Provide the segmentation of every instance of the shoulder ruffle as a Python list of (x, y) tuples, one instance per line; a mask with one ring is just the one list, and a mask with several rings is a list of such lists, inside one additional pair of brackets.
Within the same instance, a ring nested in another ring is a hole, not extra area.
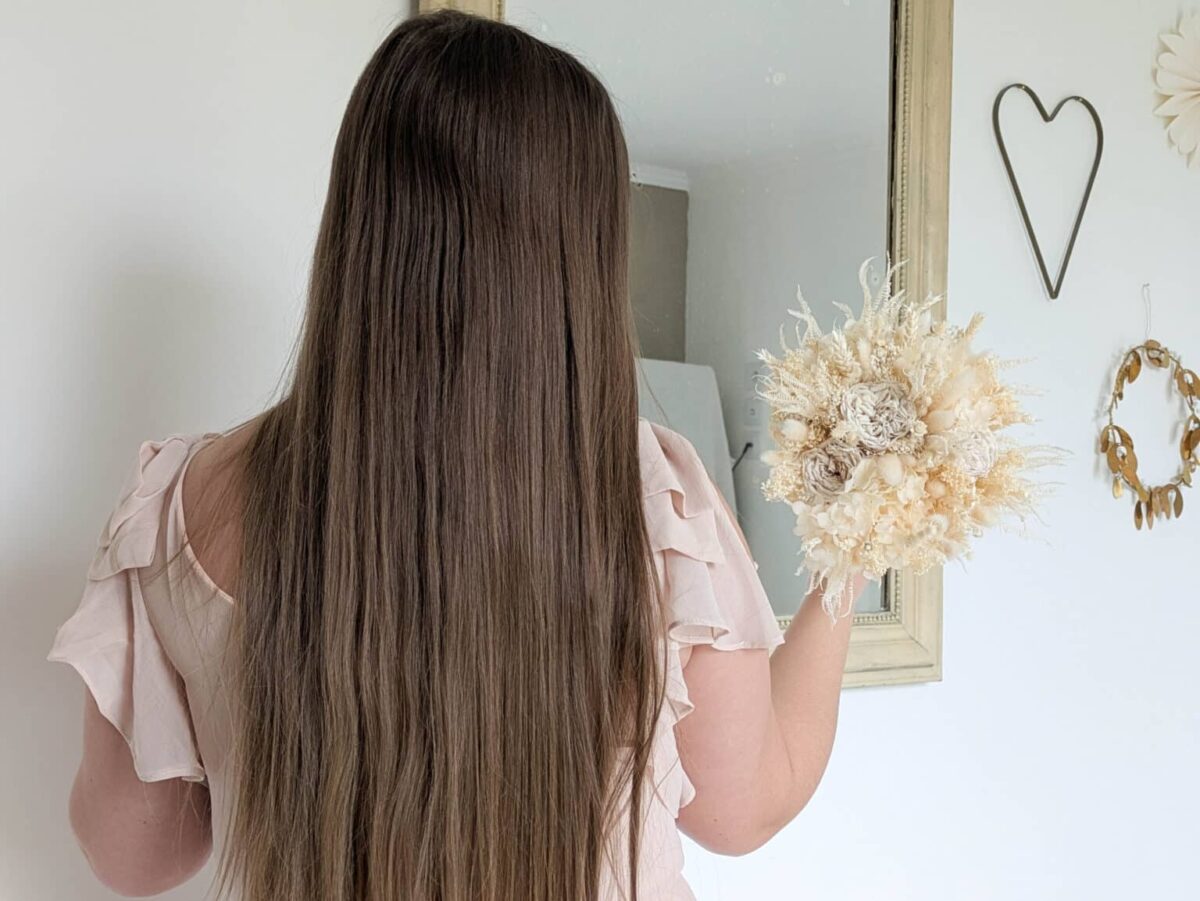
[(639, 450), (643, 488), (643, 507), (651, 546), (667, 612), (668, 660), (665, 733), (658, 742), (661, 755), (655, 766), (660, 789), (673, 814), (693, 799), (694, 789), (678, 759), (672, 726), (694, 709), (688, 694), (679, 652), (684, 645), (708, 644), (719, 650), (770, 649), (783, 642), (783, 636), (757, 574), (757, 570), (696, 451), (686, 439), (671, 430), (643, 419), (639, 424)]
[(88, 579), (93, 580), (107, 579), (122, 570), (146, 567), (153, 562), (164, 506), (169, 493), (188, 456), (192, 442), (183, 436), (171, 436), (165, 439), (143, 442), (139, 449), (137, 462), (128, 476), (117, 503), (100, 536), (96, 552), (88, 571)]
[(81, 599), (75, 613), (58, 629), (48, 660), (70, 664), (84, 680), (102, 714), (120, 731), (130, 748), (137, 776), (147, 782), (173, 778), (204, 782), (205, 774), (197, 749), (183, 681), (158, 638), (143, 596), (141, 571), (154, 564), (169, 499), (196, 437), (172, 436), (160, 441), (146, 441), (140, 446), (137, 461), (100, 536)]

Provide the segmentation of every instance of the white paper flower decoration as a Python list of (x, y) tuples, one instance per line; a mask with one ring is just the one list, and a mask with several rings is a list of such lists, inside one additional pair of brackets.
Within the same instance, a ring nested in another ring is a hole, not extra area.
[(1200, 13), (1182, 18), (1177, 31), (1159, 35), (1167, 50), (1158, 57), (1155, 78), (1158, 92), (1167, 97), (1154, 112), (1168, 120), (1167, 133), (1172, 145), (1188, 160), (1191, 168), (1200, 169)]

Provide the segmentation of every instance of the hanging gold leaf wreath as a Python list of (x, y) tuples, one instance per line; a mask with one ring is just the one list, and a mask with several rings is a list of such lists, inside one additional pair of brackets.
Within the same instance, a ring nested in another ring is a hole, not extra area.
[[(1179, 517), (1183, 511), (1182, 486), (1191, 486), (1194, 473), (1198, 465), (1197, 451), (1200, 447), (1200, 418), (1196, 411), (1196, 399), (1200, 392), (1200, 377), (1182, 365), (1178, 357), (1156, 341), (1148, 340), (1127, 352), (1118, 371), (1108, 406), (1108, 421), (1101, 433), (1099, 450), (1106, 458), (1113, 477), (1112, 489), (1114, 498), (1121, 498), (1127, 485), (1135, 497), (1134, 520), (1136, 528), (1153, 528), (1155, 519)], [(1138, 475), (1138, 462), (1133, 441), (1128, 432), (1114, 422), (1115, 409), (1124, 396), (1124, 388), (1137, 379), (1143, 368), (1143, 362), (1148, 366), (1161, 369), (1173, 367), (1173, 381), (1185, 404), (1187, 414), (1179, 447), (1181, 467), (1174, 479), (1160, 486), (1146, 486)]]

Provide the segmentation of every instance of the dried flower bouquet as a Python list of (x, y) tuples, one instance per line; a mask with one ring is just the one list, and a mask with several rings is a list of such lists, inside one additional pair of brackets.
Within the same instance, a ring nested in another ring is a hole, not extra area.
[(782, 337), (782, 356), (764, 350), (758, 355), (768, 366), (758, 391), (771, 407), (771, 431), (777, 447), (762, 457), (772, 469), (762, 488), (767, 499), (788, 502), (794, 510), (804, 569), (810, 573), (811, 587), (822, 586), (825, 609), (835, 617), (846, 585), (859, 572), (878, 581), (890, 568), (920, 572), (969, 555), (971, 540), (1010, 514), (1022, 519), (1032, 513), (1041, 488), (1030, 479), (1029, 471), (1056, 458), (1051, 449), (1022, 446), (1001, 433), (1011, 426), (1032, 421), (1020, 406), (1017, 392), (999, 378), (1008, 363), (970, 346), (983, 321), (977, 314), (964, 329), (931, 320), (936, 299), (914, 304), (892, 289), (895, 267), (890, 268), (878, 294), (869, 289), (869, 259), (860, 270), (864, 306), (859, 314), (839, 304), (847, 319), (841, 327), (824, 333), (800, 294), (794, 346)]

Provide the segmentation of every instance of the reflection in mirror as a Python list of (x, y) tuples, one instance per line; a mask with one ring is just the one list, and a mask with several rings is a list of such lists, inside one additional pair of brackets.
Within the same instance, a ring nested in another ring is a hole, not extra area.
[[(834, 302), (858, 303), (858, 267), (867, 257), (880, 257), (873, 279), (880, 279), (888, 240), (892, 6), (885, 0), (844, 3), (703, 3), (668, 0), (654, 4), (652, 17), (635, 0), (509, 0), (506, 19), (576, 54), (603, 79), (616, 102), (626, 130), (632, 173), (631, 291), (642, 355), (641, 415), (672, 427), (692, 442), (740, 519), (777, 615), (791, 616), (803, 598), (808, 575), (798, 573), (797, 540), (789, 507), (764, 501), (759, 487), (768, 472), (759, 455), (771, 446), (766, 408), (755, 396), (756, 351), (776, 347), (799, 285), (824, 326), (834, 321)], [(858, 612), (881, 611), (884, 593), (873, 584), (858, 601)]]

